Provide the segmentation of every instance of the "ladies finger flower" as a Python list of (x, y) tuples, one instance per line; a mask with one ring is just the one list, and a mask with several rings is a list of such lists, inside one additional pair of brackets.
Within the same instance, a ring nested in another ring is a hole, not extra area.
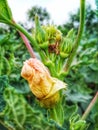
[(43, 106), (47, 107), (51, 107), (52, 106), (57, 102), (59, 101), (59, 93), (58, 91), (64, 88), (66, 88), (66, 84), (65, 83), (61, 81), (56, 78), (52, 77), (51, 76), (48, 70), (44, 65), (44, 64), (39, 61), (38, 59), (34, 58), (30, 58), (30, 59), (25, 61), (21, 72), (21, 76), (27, 80), (29, 84), (30, 88), (32, 92), (37, 98)]

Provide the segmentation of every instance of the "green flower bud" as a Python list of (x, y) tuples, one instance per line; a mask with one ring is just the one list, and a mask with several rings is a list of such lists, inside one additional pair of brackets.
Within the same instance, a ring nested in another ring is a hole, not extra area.
[(38, 43), (42, 43), (46, 41), (46, 34), (45, 30), (41, 27), (38, 16), (36, 14), (35, 19), (35, 23), (36, 27), (35, 34), (35, 39), (36, 39)]
[(64, 45), (64, 52), (69, 53), (72, 51), (72, 44), (71, 39), (65, 38)]
[(71, 52), (73, 47), (73, 43), (74, 31), (75, 30), (71, 29), (63, 40), (60, 46), (60, 56), (63, 58), (67, 58), (68, 56)]
[(50, 40), (54, 42), (56, 41), (60, 41), (62, 39), (62, 35), (60, 31), (54, 26), (52, 25), (48, 25), (50, 26), (43, 26), (44, 30), (46, 31), (48, 36), (48, 40)]

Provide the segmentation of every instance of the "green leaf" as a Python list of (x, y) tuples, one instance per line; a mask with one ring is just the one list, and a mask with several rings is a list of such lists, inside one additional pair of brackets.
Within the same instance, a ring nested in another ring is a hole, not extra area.
[(98, 62), (97, 62), (90, 64), (89, 67), (94, 71), (98, 71)]
[(74, 103), (80, 102), (87, 103), (87, 101), (91, 99), (91, 96), (87, 94), (83, 94), (79, 92), (77, 93), (68, 93), (67, 95), (67, 99), (65, 100), (76, 102)]
[(3, 45), (4, 42), (7, 42), (8, 38), (8, 35), (6, 35), (2, 34), (1, 36), (0, 34), (0, 45)]
[(87, 83), (94, 83), (98, 84), (98, 71), (96, 71), (98, 70), (94, 71), (95, 67), (93, 70), (88, 67), (89, 68), (85, 71), (87, 72), (83, 74), (84, 77)]
[(8, 87), (6, 88), (5, 89), (4, 94), (4, 98), (6, 102), (6, 106), (2, 113), (0, 113), (0, 118), (7, 128), (14, 130), (42, 130), (46, 128), (48, 130), (52, 129), (53, 127), (49, 124), (48, 123), (41, 111), (33, 109), (27, 102), (22, 94), (18, 93), (18, 91), (12, 87)]
[(66, 116), (64, 117), (67, 122), (71, 116), (74, 115), (75, 115), (75, 112), (76, 114), (78, 110), (78, 106), (77, 105), (73, 105), (69, 106), (67, 105), (65, 106), (66, 110), (65, 108), (64, 112)]
[(0, 0), (0, 22), (6, 23), (10, 23), (12, 20), (12, 14), (7, 2), (7, 0)]
[(7, 76), (3, 75), (5, 76), (0, 76), (0, 112), (4, 109), (5, 105), (5, 102), (3, 96), (4, 89), (8, 84), (8, 80)]

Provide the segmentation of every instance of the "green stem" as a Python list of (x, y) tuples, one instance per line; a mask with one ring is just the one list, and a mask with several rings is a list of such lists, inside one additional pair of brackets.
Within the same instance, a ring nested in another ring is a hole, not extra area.
[(31, 56), (31, 57), (35, 58), (35, 54), (34, 54), (33, 50), (27, 40), (27, 37), (28, 39), (33, 45), (36, 50), (40, 55), (43, 61), (44, 61), (44, 55), (42, 51), (37, 43), (33, 38), (24, 28), (17, 24), (13, 21), (12, 26), (13, 26), (17, 29), (21, 36), (29, 52)]
[(15, 27), (16, 29), (24, 34), (33, 45), (37, 51), (39, 51), (39, 47), (37, 43), (27, 31), (22, 27), (14, 22), (13, 21), (11, 25)]
[(68, 72), (69, 70), (74, 57), (76, 54), (80, 41), (83, 33), (85, 20), (85, 0), (80, 0), (80, 26), (79, 27), (77, 36), (75, 41), (74, 44), (72, 52), (70, 55), (69, 59), (67, 61), (66, 65), (64, 67), (64, 71)]
[(50, 118), (56, 121), (56, 123), (60, 126), (62, 126), (64, 122), (64, 113), (61, 100), (63, 99), (61, 99), (53, 108), (49, 109), (50, 114)]
[(96, 94), (87, 108), (82, 117), (83, 120), (85, 120), (93, 107), (98, 99), (98, 91)]

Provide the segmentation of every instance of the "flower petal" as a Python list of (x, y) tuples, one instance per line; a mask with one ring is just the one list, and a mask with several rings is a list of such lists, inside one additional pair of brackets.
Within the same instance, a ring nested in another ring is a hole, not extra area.
[(67, 84), (61, 81), (56, 78), (53, 78), (54, 82), (53, 86), (51, 86), (51, 89), (49, 93), (48, 94), (44, 99), (48, 98), (54, 95), (55, 93), (64, 88), (65, 90), (67, 88)]

